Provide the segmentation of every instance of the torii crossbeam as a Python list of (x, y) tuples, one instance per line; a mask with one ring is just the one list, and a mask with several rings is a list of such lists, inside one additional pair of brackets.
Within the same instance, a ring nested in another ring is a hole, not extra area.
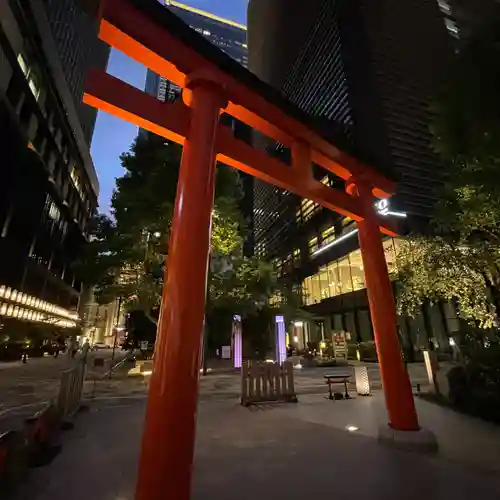
[[(387, 197), (394, 193), (395, 184), (376, 170), (345, 153), (320, 136), (308, 123), (308, 118), (274, 91), (191, 29), (155, 0), (100, 0), (100, 39), (182, 87), (184, 102), (166, 104), (103, 72), (91, 70), (86, 84), (84, 102), (182, 145), (183, 150), (169, 251), (168, 275), (164, 286), (142, 447), (136, 496), (136, 500), (156, 500), (161, 497), (189, 500), (195, 433), (195, 425), (202, 331), (203, 326), (216, 160), (357, 220), (368, 295), (390, 426), (398, 430), (417, 431), (419, 427), (408, 376), (401, 357), (397, 334), (395, 305), (379, 231), (394, 236), (396, 232), (389, 219), (379, 216), (373, 208), (373, 197)], [(287, 165), (235, 138), (218, 120), (223, 111), (265, 135), (290, 147), (292, 151), (292, 166)], [(313, 162), (346, 181), (346, 193), (326, 186), (312, 178)]]

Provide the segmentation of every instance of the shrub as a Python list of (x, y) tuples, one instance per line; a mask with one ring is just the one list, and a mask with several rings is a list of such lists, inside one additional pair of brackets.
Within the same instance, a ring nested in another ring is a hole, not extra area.
[(488, 420), (500, 423), (500, 345), (495, 343), (487, 345), (477, 344), (466, 352), (464, 365), (455, 367), (448, 372), (449, 387), (449, 398), (451, 403), (461, 410)]

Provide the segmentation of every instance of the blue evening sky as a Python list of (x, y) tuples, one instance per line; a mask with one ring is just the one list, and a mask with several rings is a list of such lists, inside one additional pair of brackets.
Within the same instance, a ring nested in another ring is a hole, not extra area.
[[(137, 127), (103, 112), (99, 112), (91, 148), (92, 157), (99, 177), (100, 185), (99, 207), (101, 212), (108, 212), (111, 197), (115, 184), (115, 178), (123, 174), (119, 158), (120, 154), (128, 150), (137, 134)], [(117, 77), (140, 89), (144, 89), (146, 71), (144, 67), (117, 51), (113, 50), (108, 65), (108, 72)], [(245, 24), (246, 20), (246, 9), (248, 0), (185, 0), (185, 3), (223, 17)]]

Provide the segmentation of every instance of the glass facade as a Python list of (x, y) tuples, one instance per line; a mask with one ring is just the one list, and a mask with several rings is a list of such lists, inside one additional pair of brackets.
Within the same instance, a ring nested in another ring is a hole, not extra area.
[[(246, 40), (247, 38), (246, 27), (230, 20), (224, 19), (207, 12), (194, 8), (182, 3), (169, 0), (165, 0), (165, 6), (195, 31), (202, 35), (228, 55), (242, 65), (246, 67), (248, 62), (248, 50)], [(145, 91), (163, 101), (171, 101), (176, 99), (180, 95), (181, 91), (179, 86), (156, 74), (148, 69), (147, 74)]]
[[(318, 303), (326, 299), (366, 288), (364, 276), (364, 271), (361, 251), (358, 249), (347, 255), (320, 268), (317, 273), (304, 279), (302, 285), (305, 306)], [(393, 274), (397, 269), (396, 259), (398, 240), (393, 238), (388, 238), (383, 243), (389, 274)]]
[(97, 114), (96, 109), (83, 103), (82, 99), (87, 68), (106, 68), (110, 52), (110, 47), (98, 38), (99, 24), (96, 19), (85, 11), (84, 2), (73, 0), (45, 0), (41, 2), (35, 2), (43, 5), (57, 49), (66, 81), (73, 98), (87, 144), (90, 144)]

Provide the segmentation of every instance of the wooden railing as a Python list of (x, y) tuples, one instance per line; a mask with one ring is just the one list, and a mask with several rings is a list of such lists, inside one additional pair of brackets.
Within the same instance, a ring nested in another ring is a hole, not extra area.
[(241, 403), (244, 407), (257, 403), (277, 401), (290, 402), (297, 402), (297, 397), (295, 393), (293, 366), (291, 362), (287, 361), (281, 365), (277, 363), (269, 363), (247, 361), (243, 363), (242, 372)]

